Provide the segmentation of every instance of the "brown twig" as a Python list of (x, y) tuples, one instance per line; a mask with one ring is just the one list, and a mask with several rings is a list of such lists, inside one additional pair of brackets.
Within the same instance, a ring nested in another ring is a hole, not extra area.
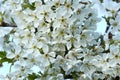
[(45, 4), (44, 0), (41, 0), (43, 5)]
[(14, 24), (10, 24), (3, 22), (0, 24), (0, 27), (18, 27)]

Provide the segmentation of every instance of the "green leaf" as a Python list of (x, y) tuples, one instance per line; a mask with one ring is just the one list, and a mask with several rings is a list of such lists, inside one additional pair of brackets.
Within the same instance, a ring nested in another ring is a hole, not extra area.
[(104, 0), (98, 0), (102, 3), (103, 3)]
[(4, 42), (9, 43), (9, 36), (10, 38), (9, 34), (8, 34), (4, 36)]
[(41, 49), (40, 47), (39, 52), (42, 54), (44, 54), (42, 47)]
[(40, 76), (34, 73), (28, 75), (28, 80), (35, 80), (35, 79), (40, 77)]
[(11, 17), (12, 24), (15, 24), (15, 22), (13, 18)]
[(26, 2), (28, 3), (23, 3), (22, 6), (23, 10), (28, 8), (32, 10), (35, 10), (35, 3), (29, 4), (31, 3)]
[(10, 34), (12, 34), (16, 32), (13, 28), (10, 32)]
[(2, 63), (6, 62), (14, 64), (12, 63), (14, 63), (14, 59), (9, 59), (5, 57), (6, 58), (2, 58), (0, 61), (0, 65), (2, 65)]
[(4, 51), (0, 51), (0, 58), (5, 58), (6, 56), (6, 52)]
[(0, 51), (0, 59), (1, 57), (0, 61), (0, 65), (2, 66), (2, 63), (6, 62), (10, 63), (14, 63), (14, 59), (8, 59), (6, 56), (7, 53), (4, 51)]
[(3, 15), (0, 11), (0, 26), (3, 22)]
[(6, 58), (2, 58), (0, 61), (0, 65), (1, 64), (5, 62), (12, 63), (15, 61), (13, 59), (9, 59), (5, 57)]
[(2, 3), (3, 4), (8, 0), (3, 0)]

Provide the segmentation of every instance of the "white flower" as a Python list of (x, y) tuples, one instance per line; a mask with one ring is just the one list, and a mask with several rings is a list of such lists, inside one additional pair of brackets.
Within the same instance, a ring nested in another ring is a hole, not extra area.
[(43, 20), (45, 17), (46, 22), (47, 20), (49, 23), (54, 15), (51, 9), (51, 5), (44, 5), (37, 7), (35, 11), (36, 13), (37, 18), (41, 20)]
[(120, 15), (117, 15), (115, 19), (116, 20), (110, 19), (111, 29), (109, 30), (113, 33), (117, 33), (115, 32), (120, 30), (120, 25), (119, 18), (120, 20)]
[(64, 75), (62, 74), (58, 74), (57, 76), (57, 80), (64, 80)]
[(13, 44), (15, 43), (12, 44), (11, 42), (11, 47), (13, 47), (9, 49), (11, 50), (7, 51), (7, 53), (6, 57), (12, 59), (17, 60), (21, 58), (22, 56), (22, 50), (20, 46)]
[(41, 55), (39, 54), (31, 53), (27, 55), (23, 57), (24, 58), (20, 61), (23, 62), (22, 64), (30, 68), (30, 71), (31, 69), (34, 73), (34, 69), (33, 71), (34, 67), (38, 67), (36, 68), (39, 69), (38, 73), (39, 71), (42, 72), (42, 70), (43, 69), (39, 68), (39, 66), (41, 63), (41, 58), (40, 60)]
[(82, 33), (80, 35), (79, 45), (85, 47), (86, 47), (89, 42), (93, 39), (91, 35), (91, 32), (89, 31), (82, 31)]
[(76, 60), (78, 56), (78, 55), (77, 51), (73, 50), (71, 50), (67, 53), (69, 54), (66, 54), (65, 58), (71, 60)]
[(77, 35), (72, 36), (74, 35), (71, 35), (65, 36), (66, 41), (67, 39), (66, 45), (68, 50), (69, 50), (73, 47), (77, 48), (80, 47), (79, 42), (79, 35), (75, 34)]
[(116, 67), (114, 66), (120, 62), (120, 55), (119, 51), (120, 53), (119, 46), (117, 45), (110, 45), (110, 52), (113, 57), (111, 61), (112, 65), (110, 65)]
[[(33, 40), (31, 39), (35, 37), (34, 30), (32, 27), (30, 32), (29, 29), (25, 29), (25, 30), (20, 29), (16, 30), (16, 33), (11, 37), (13, 37), (13, 41), (18, 44), (24, 46), (22, 45), (27, 45), (28, 44), (30, 40)], [(29, 26), (28, 25), (28, 27), (29, 27)]]
[[(95, 57), (95, 60), (94, 58), (92, 63), (96, 66), (103, 69), (101, 70), (103, 71), (107, 71), (112, 64), (111, 65), (111, 60), (113, 56), (109, 53), (108, 54), (104, 53), (103, 52), (102, 56), (99, 55)], [(99, 63), (99, 64), (98, 65), (98, 63)]]
[(80, 68), (81, 71), (84, 72), (85, 76), (89, 78), (90, 80), (92, 77), (92, 75), (96, 68), (92, 65), (88, 63), (83, 63)]
[(108, 10), (108, 17), (110, 15), (111, 17), (111, 15), (115, 16), (115, 15), (117, 11), (117, 9), (118, 11), (120, 7), (120, 3), (113, 2), (112, 0), (105, 0), (103, 4), (104, 8), (110, 10), (109, 12)]
[(43, 44), (41, 42), (37, 42), (37, 40), (33, 39), (32, 39), (30, 43), (25, 45), (24, 47), (26, 54), (29, 53), (27, 54), (32, 53), (37, 55), (41, 53), (38, 51), (42, 48)]
[(64, 38), (67, 34), (66, 29), (67, 31), (67, 29), (63, 27), (64, 28), (60, 27), (56, 30), (54, 30), (52, 36), (54, 41), (58, 43), (63, 43), (64, 42)]
[(50, 53), (46, 53), (40, 57), (41, 61), (41, 64), (40, 65), (44, 66), (42, 67), (47, 67), (48, 66), (52, 63), (54, 63), (55, 59), (55, 57), (56, 53), (54, 52), (48, 52)]
[[(50, 24), (46, 23), (44, 20), (40, 20), (42, 21), (39, 21), (38, 28), (36, 29), (41, 29), (36, 33), (42, 34), (42, 33), (45, 34), (46, 34), (50, 32)], [(39, 33), (39, 32), (40, 32), (40, 33)]]
[(0, 42), (1, 48), (0, 46), (0, 51), (3, 51), (4, 41), (3, 37), (0, 37)]
[[(27, 7), (32, 7), (30, 6), (25, 6), (28, 8), (24, 9), (20, 9), (23, 7), (24, 1), (24, 0), (14, 1), (9, 0), (5, 2), (2, 4), (9, 5), (9, 6), (5, 8), (1, 11), (6, 13), (3, 16), (5, 22), (10, 23), (11, 23), (11, 21), (15, 22), (15, 23), (17, 27), (12, 29), (15, 32), (8, 34), (11, 36), (8, 38), (9, 42), (5, 42), (4, 49), (7, 53), (7, 58), (14, 59), (14, 63), (13, 66), (16, 70), (7, 75), (8, 76), (13, 80), (22, 80), (26, 78), (26, 80), (28, 76), (34, 72), (32, 67), (36, 66), (38, 68), (38, 72), (41, 72), (40, 77), (35, 80), (44, 80), (42, 79), (51, 80), (63, 80), (68, 76), (69, 78), (69, 75), (74, 78), (78, 80), (92, 80), (96, 75), (98, 70), (102, 73), (98, 76), (105, 74), (109, 74), (111, 78), (113, 74), (108, 72), (113, 70), (117, 67), (120, 60), (119, 57), (119, 39), (114, 37), (113, 35), (113, 40), (116, 40), (112, 42), (108, 38), (107, 34), (105, 35), (103, 40), (99, 40), (100, 36), (97, 32), (95, 32), (96, 28), (96, 24), (101, 20), (98, 17), (97, 12), (93, 7), (93, 3), (88, 0), (83, 0), (85, 1), (79, 0), (45, 0), (45, 4), (42, 4), (42, 1), (34, 0), (28, 0), (30, 4), (34, 4), (35, 10), (32, 10)], [(119, 17), (117, 14), (114, 20), (110, 19), (110, 26), (112, 26), (111, 30), (113, 30), (113, 27), (114, 21), (118, 23), (119, 21)], [(116, 37), (118, 37), (119, 32), (115, 32)], [(117, 75), (115, 70), (114, 74)], [(118, 29), (120, 28), (116, 28), (115, 31)], [(102, 52), (106, 52), (107, 53), (102, 53)], [(103, 79), (104, 75), (101, 79)], [(13, 18), (13, 20), (10, 19)], [(119, 27), (119, 25), (116, 26)], [(93, 76), (94, 73), (94, 77)]]
[(23, 13), (25, 16), (23, 18), (26, 22), (30, 24), (31, 23), (37, 19), (35, 12), (36, 11), (32, 11), (32, 10), (28, 8), (24, 10)]
[(67, 27), (69, 22), (71, 22), (69, 20), (70, 14), (65, 11), (67, 10), (65, 10), (61, 7), (59, 7), (56, 11), (56, 15), (55, 13), (56, 17), (55, 18), (57, 19), (54, 20), (53, 27), (56, 31), (56, 28), (63, 27)]

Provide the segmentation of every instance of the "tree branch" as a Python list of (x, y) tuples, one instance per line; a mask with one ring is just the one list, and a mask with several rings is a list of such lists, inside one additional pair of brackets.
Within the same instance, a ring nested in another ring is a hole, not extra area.
[(18, 26), (14, 24), (10, 24), (3, 22), (0, 24), (0, 27), (16, 27)]
[(41, 0), (43, 5), (45, 4), (44, 0)]

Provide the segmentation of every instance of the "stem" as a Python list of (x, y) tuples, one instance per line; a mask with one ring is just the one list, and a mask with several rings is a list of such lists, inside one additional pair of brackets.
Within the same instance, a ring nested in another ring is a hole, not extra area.
[(11, 72), (12, 64), (10, 65), (9, 74)]
[(105, 33), (109, 33), (108, 32), (110, 28), (110, 22), (109, 21), (110, 17), (107, 18), (104, 16), (101, 18), (105, 19), (107, 26), (105, 30)]

